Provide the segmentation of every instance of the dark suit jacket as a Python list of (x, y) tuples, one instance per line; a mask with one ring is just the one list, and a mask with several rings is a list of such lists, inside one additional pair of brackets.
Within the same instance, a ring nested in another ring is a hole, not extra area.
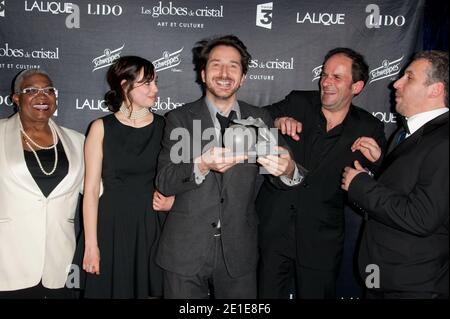
[[(258, 255), (257, 244), (257, 217), (254, 206), (256, 188), (255, 184), (260, 168), (254, 163), (243, 163), (236, 165), (224, 173), (222, 182), (219, 173), (211, 171), (200, 185), (196, 185), (193, 170), (193, 159), (203, 153), (202, 149), (214, 139), (210, 136), (201, 141), (201, 147), (192, 147), (193, 141), (199, 142), (202, 130), (213, 127), (213, 123), (205, 102), (201, 99), (168, 113), (163, 141), (163, 146), (159, 159), (156, 186), (164, 195), (177, 195), (172, 209), (168, 214), (161, 237), (157, 257), (158, 264), (166, 270), (187, 276), (196, 274), (204, 263), (213, 240), (216, 224), (220, 217), (223, 251), (227, 268), (231, 276), (238, 277), (256, 269)], [(240, 101), (239, 103), (242, 119), (250, 116), (262, 118), (267, 125), (272, 125), (273, 121), (266, 110), (252, 106)], [(172, 146), (190, 145), (192, 154), (187, 156), (187, 163), (172, 163), (170, 156)], [(176, 128), (184, 128), (187, 134), (182, 142), (178, 141), (179, 137), (170, 138), (171, 131)], [(193, 124), (195, 120), (201, 120), (201, 132), (195, 135)]]
[(260, 247), (263, 253), (266, 247), (286, 232), (291, 222), (292, 214), (296, 215), (297, 261), (300, 265), (315, 269), (336, 271), (340, 263), (343, 248), (344, 232), (344, 206), (347, 194), (340, 187), (343, 168), (353, 164), (354, 160), (358, 160), (364, 165), (374, 170), (360, 152), (352, 153), (350, 147), (359, 136), (367, 136), (375, 138), (380, 145), (384, 146), (385, 140), (382, 123), (366, 111), (352, 105), (348, 115), (344, 122), (343, 132), (335, 146), (322, 158), (322, 162), (314, 170), (310, 169), (313, 162), (319, 160), (310, 157), (312, 145), (312, 135), (315, 130), (313, 118), (320, 115), (321, 104), (319, 92), (313, 91), (293, 91), (282, 101), (268, 107), (273, 117), (290, 116), (295, 118), (303, 123), (303, 129), (298, 142), (288, 138), (286, 140), (294, 155), (296, 162), (310, 171), (299, 188), (287, 191), (279, 191), (266, 182), (262, 186), (257, 198), (257, 209), (260, 220), (259, 231)]
[(427, 292), (448, 296), (449, 288), (449, 155), (449, 115), (446, 113), (429, 122), (388, 153), (384, 160), (376, 181), (365, 174), (358, 174), (350, 184), (349, 193), (350, 198), (370, 215), (365, 228), (360, 251), (360, 271), (363, 279), (369, 274), (364, 271), (369, 263), (379, 265), (380, 275), (380, 289), (390, 291)]

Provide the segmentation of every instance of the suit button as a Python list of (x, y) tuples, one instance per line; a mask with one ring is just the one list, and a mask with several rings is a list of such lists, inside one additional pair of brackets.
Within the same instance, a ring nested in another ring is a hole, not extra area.
[(218, 225), (214, 222), (210, 224), (212, 225), (211, 226), (214, 228), (218, 227), (216, 226)]
[(294, 205), (290, 205), (290, 209), (293, 210), (295, 209), (295, 206)]
[(224, 198), (221, 198), (220, 201), (220, 203), (223, 203), (224, 202)]

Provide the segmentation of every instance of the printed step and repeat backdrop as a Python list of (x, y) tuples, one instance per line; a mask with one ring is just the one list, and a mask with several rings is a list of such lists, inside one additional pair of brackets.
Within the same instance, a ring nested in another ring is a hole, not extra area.
[(173, 1), (131, 0), (125, 1), (101, 0), (45, 1), (19, 0), (0, 0), (0, 118), (8, 116), (14, 111), (10, 97), (12, 79), (21, 70), (34, 67), (43, 68), (50, 73), (59, 91), (58, 123), (84, 133), (90, 121), (108, 112), (102, 98), (108, 88), (105, 79), (106, 70), (113, 61), (122, 55), (139, 55), (153, 61), (158, 71), (159, 96), (153, 110), (161, 114), (198, 98), (202, 93), (195, 81), (191, 49), (197, 41), (214, 35), (235, 34), (243, 40), (252, 55), (247, 81), (239, 93), (239, 98), (255, 105), (265, 105), (282, 99), (293, 89), (317, 89), (323, 57), (328, 50), (340, 46), (350, 47), (362, 53), (370, 64), (370, 80), (365, 90), (356, 100), (356, 104), (370, 111), (387, 125), (386, 132), (390, 133), (395, 126), (390, 86), (412, 54), (420, 46), (424, 0), (347, 0), (343, 1), (321, 0), (280, 0), (269, 2), (258, 0), (179, 0)]
[[(12, 79), (23, 69), (38, 67), (48, 71), (59, 91), (59, 106), (55, 120), (60, 124), (84, 133), (91, 121), (108, 113), (103, 97), (108, 88), (105, 78), (106, 71), (116, 58), (126, 55), (138, 55), (153, 61), (158, 73), (159, 96), (153, 109), (156, 113), (163, 114), (201, 96), (201, 89), (196, 83), (191, 50), (197, 41), (216, 35), (235, 34), (246, 44), (252, 56), (246, 82), (239, 93), (239, 98), (252, 104), (262, 106), (281, 100), (293, 89), (306, 90), (317, 90), (323, 58), (327, 51), (336, 47), (349, 47), (364, 54), (370, 67), (370, 78), (363, 93), (355, 99), (355, 104), (364, 108), (385, 123), (387, 136), (397, 127), (393, 103), (392, 84), (407, 63), (412, 54), (422, 47), (424, 0), (279, 0), (268, 2), (261, 0), (131, 0), (124, 1), (100, 0), (44, 1), (20, 0), (0, 0), (0, 119), (11, 115), (14, 110), (10, 96)], [(339, 287), (341, 296), (358, 296), (353, 269), (354, 249), (361, 219), (351, 212), (346, 210), (346, 246)]]

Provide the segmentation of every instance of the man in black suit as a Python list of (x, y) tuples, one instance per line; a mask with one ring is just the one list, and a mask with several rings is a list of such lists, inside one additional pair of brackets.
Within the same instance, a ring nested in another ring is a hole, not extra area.
[[(429, 51), (416, 54), (402, 77), (394, 83), (397, 112), (406, 118), (406, 127), (398, 131), (375, 179), (366, 174), (358, 161), (354, 163), (356, 169), (348, 167), (344, 171), (342, 183), (343, 189), (348, 191), (349, 198), (366, 213), (367, 219), (359, 256), (360, 273), (367, 286), (367, 298), (449, 298), (449, 128), (448, 99), (449, 73), (448, 52)], [(362, 138), (356, 149), (361, 149), (371, 161), (377, 160), (383, 153), (372, 138)]]
[[(320, 299), (325, 298), (335, 298), (335, 284), (343, 252), (344, 238), (344, 208), (346, 193), (339, 187), (343, 168), (357, 159), (361, 160), (372, 169), (377, 166), (364, 158), (360, 152), (351, 150), (352, 144), (361, 136), (371, 136), (382, 146), (385, 142), (383, 124), (369, 113), (362, 109), (352, 105), (352, 99), (361, 92), (368, 78), (368, 66), (361, 55), (349, 48), (338, 48), (329, 52), (325, 57), (320, 82), (320, 92), (312, 91), (293, 91), (282, 101), (268, 107), (278, 128), (294, 137), (287, 140), (297, 162), (310, 172), (300, 187), (287, 191), (279, 191), (267, 182), (263, 183), (257, 198), (257, 210), (260, 218), (259, 231), (259, 243), (261, 255), (259, 271), (259, 297), (264, 298), (289, 298), (290, 286), (295, 277), (295, 297)], [(298, 121), (303, 124), (300, 138), (296, 133)]]
[[(205, 90), (205, 97), (171, 112), (167, 116), (162, 150), (159, 159), (156, 183), (159, 190), (166, 195), (176, 195), (175, 202), (167, 217), (159, 244), (157, 262), (164, 270), (164, 298), (173, 298), (256, 298), (257, 234), (257, 217), (254, 205), (256, 179), (259, 169), (255, 161), (247, 160), (247, 155), (226, 156), (227, 150), (221, 146), (221, 131), (225, 131), (226, 123), (233, 116), (238, 119), (260, 118), (270, 127), (272, 121), (267, 111), (237, 100), (237, 92), (244, 81), (250, 57), (244, 44), (236, 36), (224, 36), (207, 41), (202, 41), (199, 48), (194, 48), (194, 52), (199, 52), (198, 67)], [(270, 174), (281, 177), (272, 179), (281, 188), (298, 183), (303, 176), (288, 152), (258, 157), (258, 161)]]

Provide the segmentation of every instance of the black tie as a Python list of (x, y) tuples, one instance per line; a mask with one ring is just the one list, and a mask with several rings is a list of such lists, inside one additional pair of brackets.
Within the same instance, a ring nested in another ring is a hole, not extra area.
[(223, 136), (225, 132), (225, 129), (229, 127), (230, 123), (236, 118), (236, 113), (233, 109), (229, 114), (228, 117), (221, 116), (217, 111), (216, 116), (220, 124), (221, 130), (221, 134), (222, 146), (224, 145), (223, 140)]
[(401, 143), (402, 141), (406, 139), (406, 135), (410, 133), (406, 118), (402, 116), (399, 119), (400, 123), (402, 124), (402, 128), (399, 133), (397, 137), (397, 141), (396, 143), (397, 145)]
[[(224, 135), (226, 127), (227, 129), (232, 121), (232, 120), (236, 118), (236, 112), (233, 110), (231, 110), (227, 118), (221, 115), (217, 112), (216, 114), (216, 118), (217, 118), (220, 124), (221, 130), (221, 136), (220, 138), (222, 143), (222, 147), (224, 147), (223, 135)], [(220, 218), (217, 226), (214, 222), (213, 227), (217, 228), (216, 232), (220, 234), (220, 226), (219, 228), (220, 222)], [(220, 180), (222, 185), (223, 178), (223, 174), (219, 173), (218, 175), (216, 174)]]
[(397, 143), (396, 143), (397, 145), (401, 143), (402, 141), (406, 139), (407, 132), (405, 131), (407, 130), (402, 129), (399, 133), (397, 137)]

